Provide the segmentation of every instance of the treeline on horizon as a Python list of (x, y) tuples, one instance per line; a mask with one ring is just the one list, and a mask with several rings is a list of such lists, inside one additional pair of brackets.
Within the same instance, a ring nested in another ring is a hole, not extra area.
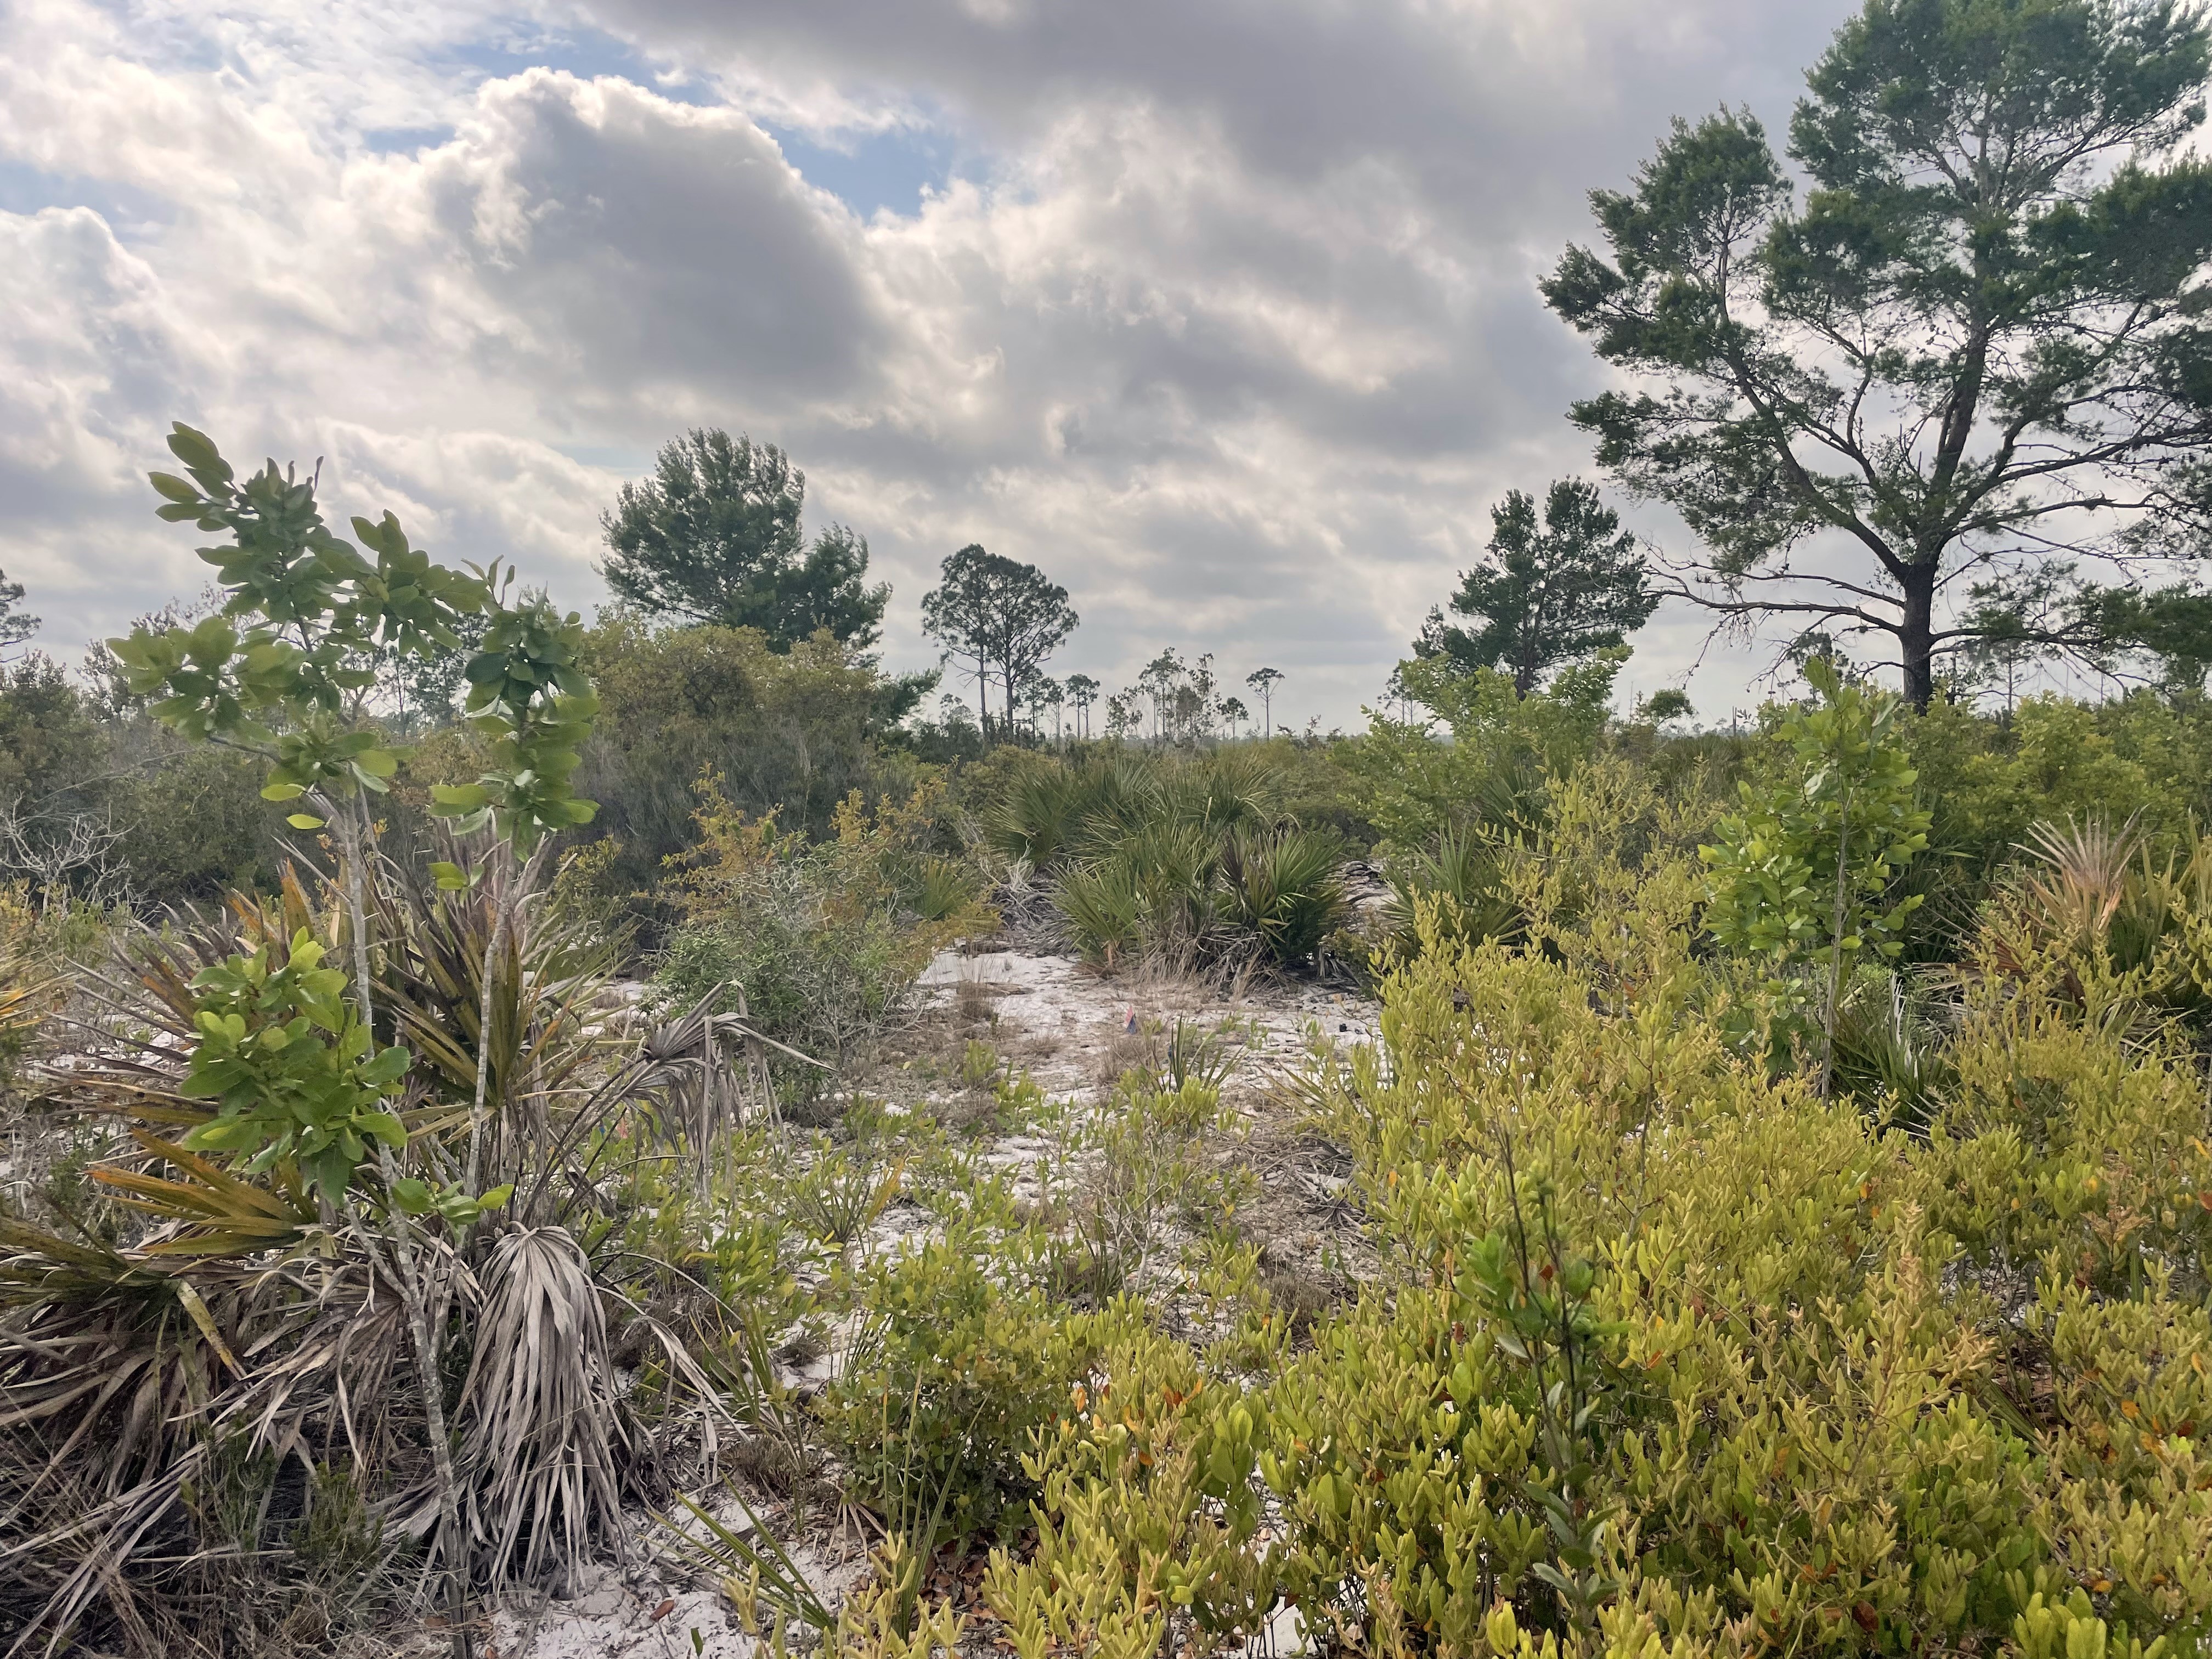
[[(814, 842), (832, 835), (841, 803), (902, 801), (933, 779), (932, 842), (956, 856), (993, 844), (1018, 781), (1120, 750), (1198, 755), (1231, 746), (1267, 772), (1274, 814), (1331, 837), (1339, 858), (1434, 859), (1455, 837), (1534, 832), (1547, 789), (1601, 752), (1626, 757), (1680, 791), (1719, 799), (1776, 763), (1779, 699), (1741, 731), (1689, 730), (1687, 699), (1662, 690), (1623, 717), (1610, 708), (1627, 629), (1587, 629), (1564, 651), (1528, 650), (1518, 670), (1469, 662), (1466, 630), (1435, 617), (1364, 732), (1268, 735), (1218, 687), (1209, 659), (1163, 653), (1135, 687), (1079, 708), (1030, 701), (1028, 720), (1007, 720), (1000, 659), (983, 655), (998, 684), (988, 735), (956, 699), (932, 719), (921, 708), (933, 678), (885, 672), (865, 605), (847, 639), (825, 625), (796, 636), (761, 625), (649, 616), (635, 600), (608, 608), (584, 634), (583, 660), (602, 705), (574, 783), (599, 816), (568, 838), (579, 882), (629, 919), (641, 949), (659, 942), (670, 909), (659, 896), (673, 861), (695, 845), (708, 782), (721, 806)], [(212, 905), (230, 890), (269, 890), (301, 846), (250, 757), (177, 738), (130, 695), (118, 665), (97, 649), (79, 672), (33, 652), (0, 670), (0, 875), (48, 908)], [(1990, 700), (1948, 684), (1899, 726), (1933, 817), (1931, 850), (1911, 875), (1940, 901), (1916, 926), (1916, 957), (1941, 953), (1931, 930), (1959, 921), (2039, 822), (2132, 821), (2164, 840), (2212, 820), (2212, 700), (2172, 673), (2094, 701), (2043, 692)], [(390, 848), (428, 857), (429, 789), (476, 775), (484, 741), (459, 714), (464, 650), (388, 665), (356, 713), (399, 744), (404, 763), (385, 808)], [(1017, 699), (1044, 677), (1015, 672)]]

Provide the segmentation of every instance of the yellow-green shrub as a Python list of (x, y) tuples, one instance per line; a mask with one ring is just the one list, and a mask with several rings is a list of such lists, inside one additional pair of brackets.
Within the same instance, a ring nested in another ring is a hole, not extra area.
[(957, 1221), (941, 1237), (862, 1265), (849, 1294), (859, 1320), (853, 1350), (817, 1407), (824, 1434), (859, 1497), (883, 1510), (929, 1514), (944, 1494), (944, 1526), (956, 1536), (997, 1528), (1033, 1494), (1021, 1462), (1035, 1435), (1066, 1411), (1071, 1389), (1089, 1373), (1093, 1355), (1111, 1332), (1132, 1317), (1124, 1310), (1078, 1313), (1051, 1301), (1040, 1281), (1042, 1261), (979, 1222)]
[(1039, 1490), (1037, 1546), (1026, 1558), (1002, 1550), (994, 1554), (984, 1591), (1021, 1659), (1064, 1652), (1139, 1659), (1166, 1650), (1170, 1623), (1201, 1652), (1249, 1638), (1266, 1621), (1278, 1597), (1276, 1548), (1255, 1545), (1262, 1515), (1253, 1478), (1265, 1434), (1264, 1410), (1235, 1385), (1212, 1377), (1194, 1352), (1151, 1330), (1130, 1329), (1104, 1346), (1024, 1467)]
[[(2209, 1189), (2204, 1080), (2188, 1051), (2016, 977), (1977, 981), (1950, 1046), (1957, 1081), (1927, 1139), (1891, 1130), (1735, 1051), (1711, 1018), (1663, 878), (1645, 903), (1600, 878), (1583, 884), (1607, 921), (1562, 932), (1549, 951), (1466, 945), (1436, 930), (1383, 981), (1383, 1045), (1322, 1073), (1317, 1109), (1357, 1158), (1356, 1181), (1389, 1271), (1270, 1376), (1202, 1380), (1190, 1351), (1137, 1344), (1115, 1361), (1142, 1381), (1047, 1435), (1038, 1454), (1040, 1565), (998, 1567), (993, 1594), (1020, 1653), (1117, 1651), (1245, 1633), (1279, 1595), (1352, 1652), (1490, 1655), (1924, 1651), (2190, 1655), (2212, 1624), (2212, 1468), (2195, 1437), (2212, 1419), (2203, 1257)], [(1244, 1499), (1192, 1480), (1233, 1422), (1276, 1509), (1267, 1527), (1240, 1530)], [(1186, 1608), (1219, 1605), (1235, 1615), (1208, 1626)]]

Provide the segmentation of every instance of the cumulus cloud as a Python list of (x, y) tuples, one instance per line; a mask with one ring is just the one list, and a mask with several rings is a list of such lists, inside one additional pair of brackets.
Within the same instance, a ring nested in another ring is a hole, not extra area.
[[(1086, 621), (1064, 665), (1121, 678), (1167, 643), (1292, 674), (1278, 708), (1347, 723), (1483, 540), (1490, 500), (1587, 463), (1560, 410), (1598, 380), (1583, 348), (1541, 309), (1533, 281), (1583, 223), (1582, 191), (1624, 179), (1670, 113), (1748, 98), (1776, 114), (1842, 9), (1705, 0), (1662, 10), (1609, 0), (1379, 6), (761, 0), (745, 7), (591, 0), (560, 9), (262, 0), (238, 9), (27, 0), (0, 24), (0, 167), (18, 181), (0, 218), (0, 472), (16, 532), (2, 563), (31, 586), (61, 648), (198, 584), (190, 550), (152, 520), (141, 479), (170, 417), (191, 419), (243, 455), (320, 456), (343, 509), (387, 505), (452, 556), (512, 558), (572, 604), (595, 599), (598, 511), (668, 436), (706, 422), (781, 441), (809, 471), (817, 512), (861, 529), (895, 586), (893, 653), (925, 661), (915, 613), (939, 558), (971, 539), (1042, 564), (1069, 586)], [(829, 145), (919, 134), (958, 161), (906, 212), (857, 210), (795, 167), (775, 131)], [(1692, 629), (1655, 629), (1637, 669), (1645, 685), (1686, 667)]]

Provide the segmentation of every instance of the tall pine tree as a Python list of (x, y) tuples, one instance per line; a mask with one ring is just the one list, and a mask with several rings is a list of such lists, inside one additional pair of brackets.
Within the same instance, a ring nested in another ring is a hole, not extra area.
[(807, 546), (801, 523), (806, 479), (779, 447), (715, 429), (696, 429), (661, 449), (652, 477), (622, 487), (616, 509), (602, 518), (609, 554), (600, 568), (613, 592), (652, 614), (762, 630), (779, 652), (825, 628), (840, 641), (862, 650), (877, 642), (890, 592), (888, 585), (866, 586), (868, 551), (865, 538), (844, 526), (830, 525)]
[(1686, 559), (1679, 591), (1727, 618), (1881, 641), (1913, 703), (1926, 705), (1942, 659), (2007, 628), (2052, 647), (2101, 647), (2094, 601), (2024, 620), (2004, 594), (2057, 559), (2200, 554), (2212, 529), (2212, 332), (2203, 270), (2212, 250), (2212, 164), (2179, 148), (2205, 117), (2202, 90), (2212, 62), (2203, 13), (2173, 0), (1869, 0), (1812, 70), (1790, 125), (1789, 150), (1810, 184), (1802, 206), (1759, 121), (1736, 111), (1676, 125), (1627, 191), (1592, 194), (1607, 251), (1570, 248), (1542, 287), (1548, 301), (1608, 363), (1640, 383), (1574, 405), (1603, 465), (1631, 491), (1674, 506), (1701, 544)]

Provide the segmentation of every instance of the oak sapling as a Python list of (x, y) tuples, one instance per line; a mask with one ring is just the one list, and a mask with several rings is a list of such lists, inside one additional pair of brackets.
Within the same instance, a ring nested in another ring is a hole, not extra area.
[[(398, 1044), (373, 1054), (376, 1021), (367, 892), (376, 830), (370, 800), (387, 791), (400, 757), (362, 717), (380, 660), (460, 650), (464, 620), (486, 617), (482, 647), (467, 663), (468, 717), (494, 740), (493, 766), (475, 784), (438, 791), (433, 811), (528, 855), (555, 830), (587, 821), (594, 809), (568, 788), (596, 705), (577, 662), (582, 628), (539, 598), (511, 605), (499, 566), (452, 570), (413, 546), (393, 514), (351, 520), (359, 549), (330, 530), (315, 500), (319, 477), (269, 463), (242, 482), (205, 434), (178, 422), (167, 441), (186, 474), (152, 473), (161, 518), (228, 538), (200, 550), (225, 598), (220, 611), (190, 628), (139, 629), (109, 643), (131, 692), (179, 735), (256, 753), (270, 763), (264, 797), (303, 804), (288, 820), (299, 830), (330, 830), (339, 851), (349, 921), (353, 1011), (340, 1008), (346, 975), (322, 964), (324, 946), (301, 937), (281, 965), (263, 954), (228, 961), (198, 975), (200, 1042), (190, 1060), (193, 1090), (221, 1101), (215, 1121), (193, 1132), (200, 1146), (229, 1151), (252, 1171), (294, 1170), (353, 1223), (366, 1251), (380, 1261), (387, 1245), (407, 1305), (439, 1497), (441, 1543), (456, 1613), (465, 1595), (467, 1549), (445, 1419), (439, 1336), (445, 1297), (428, 1283), (414, 1219), (434, 1215), (459, 1230), (504, 1203), (510, 1189), (480, 1187), (487, 1081), (481, 1055), (465, 1179), (437, 1183), (401, 1172), (408, 1132), (382, 1104), (412, 1066), (412, 1055)], [(487, 952), (498, 951), (513, 928), (520, 884), (507, 880), (493, 896), (499, 915)], [(475, 876), (447, 863), (434, 870), (441, 886), (466, 888), (490, 865), (483, 860)]]

